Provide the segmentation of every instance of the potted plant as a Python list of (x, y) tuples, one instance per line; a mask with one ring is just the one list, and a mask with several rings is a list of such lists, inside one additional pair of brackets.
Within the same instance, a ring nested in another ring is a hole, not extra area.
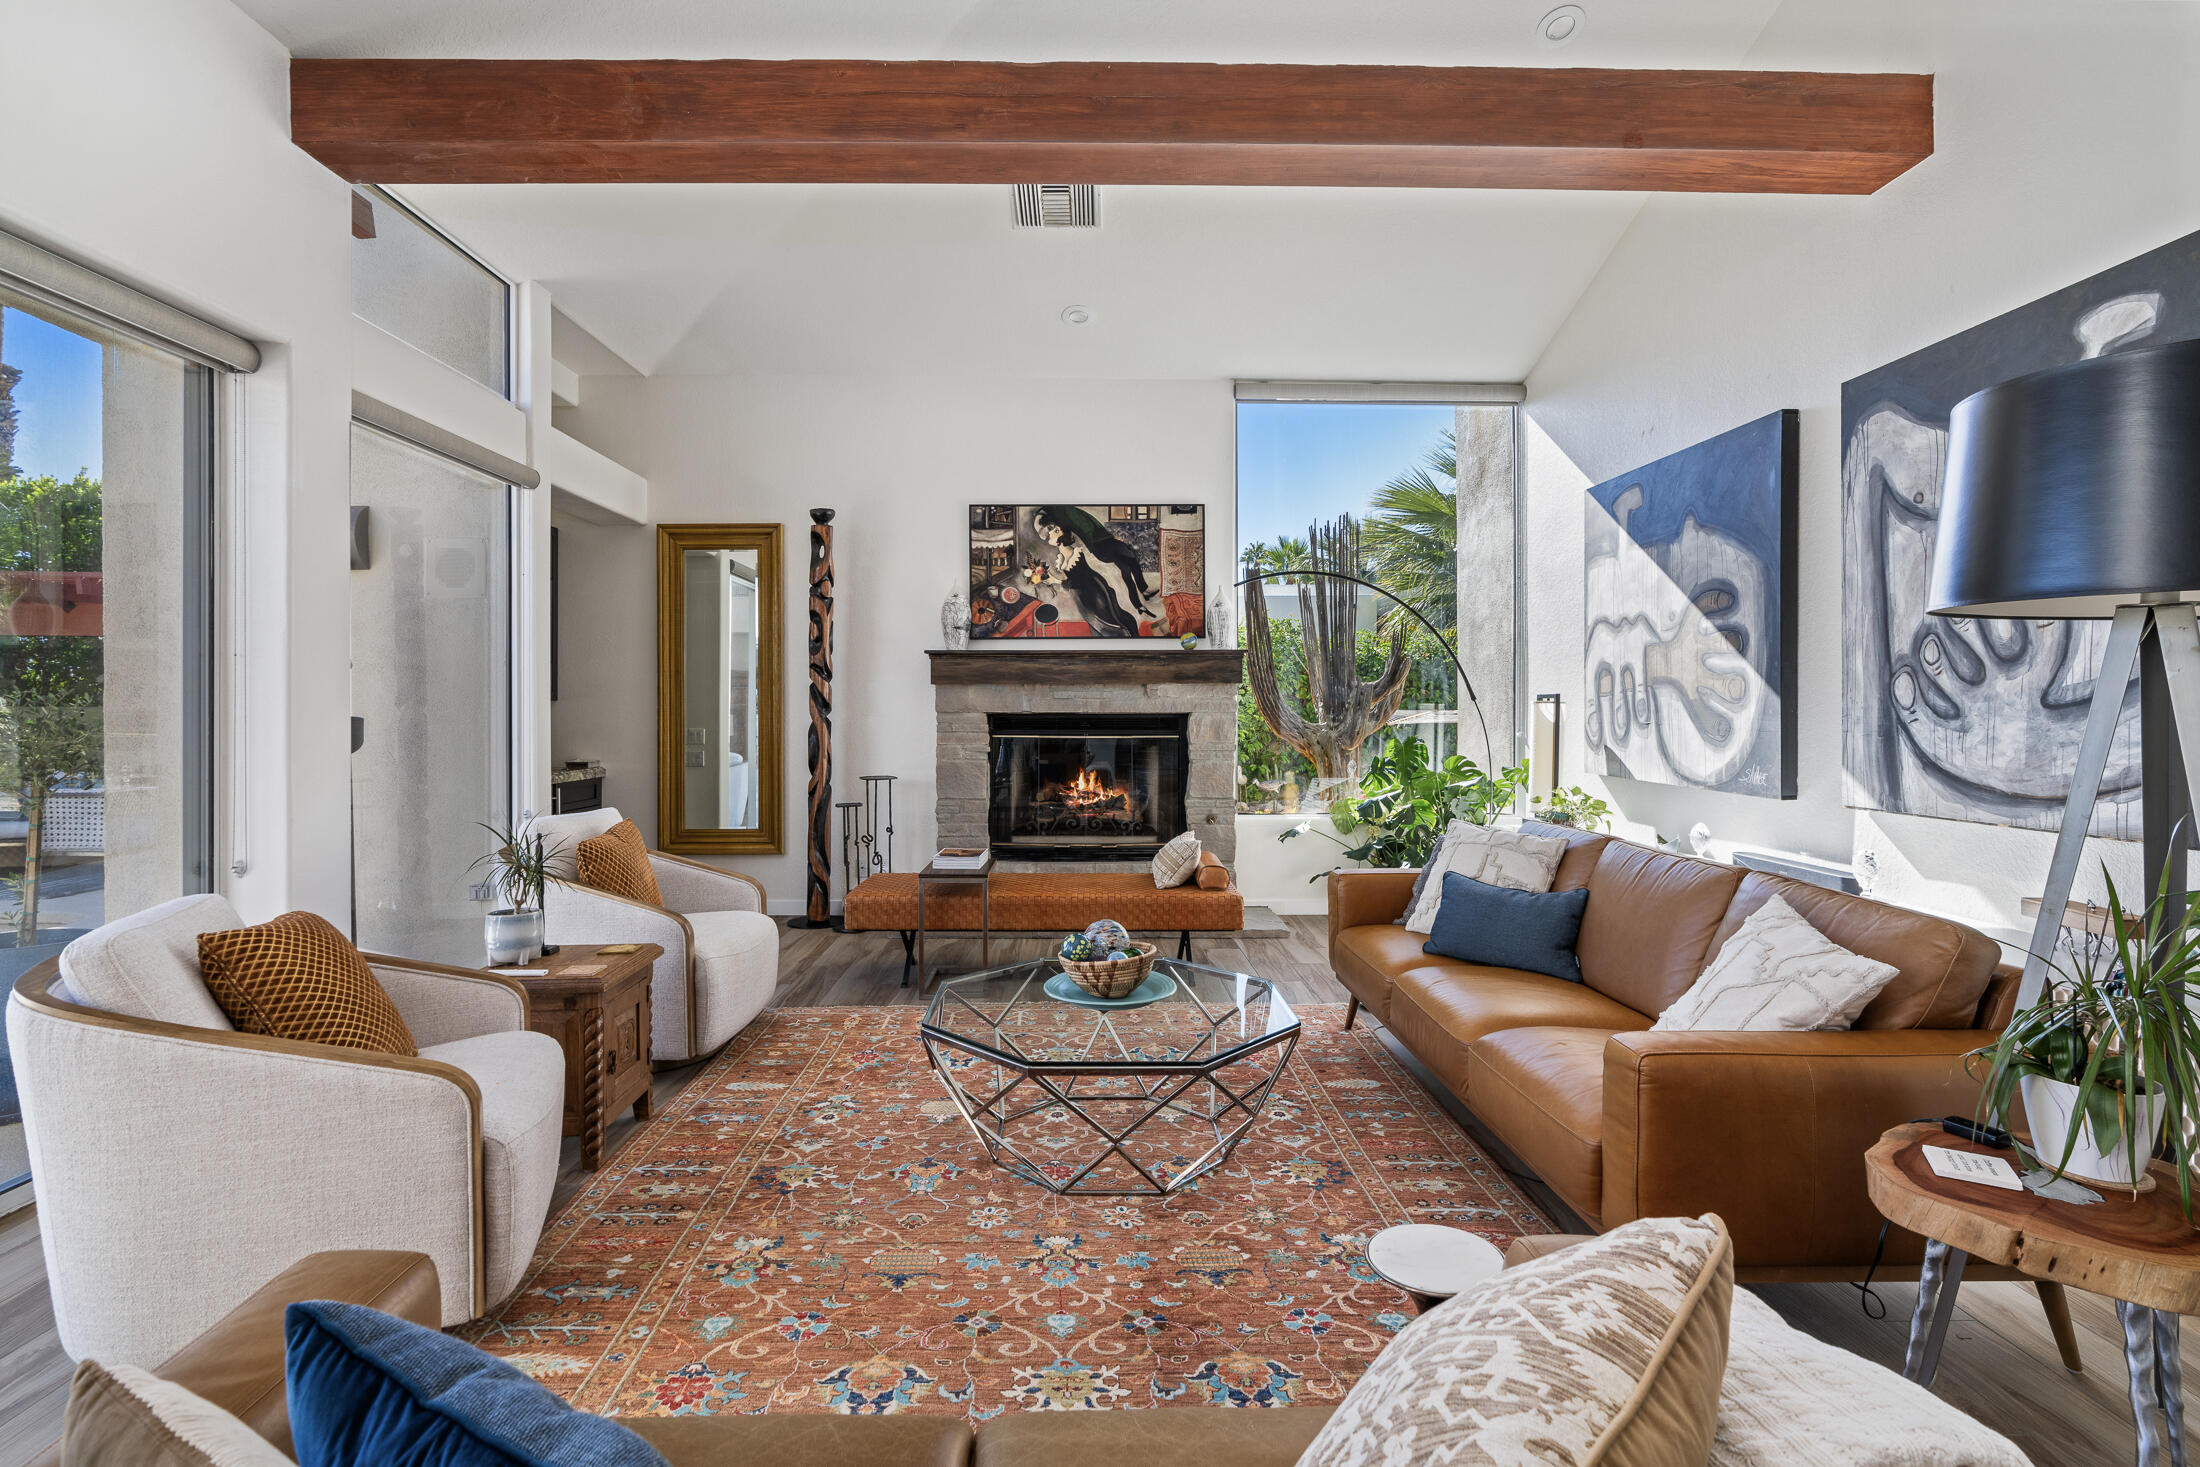
[(2188, 990), (2200, 965), (2200, 939), (2185, 901), (2173, 901), (2166, 869), (2155, 900), (2145, 914), (2126, 915), (2110, 880), (2107, 940), (2082, 945), (2031, 1007), (2017, 1014), (1996, 1042), (1973, 1052), (1970, 1062), (1987, 1064), (1979, 1109), (1997, 1124), (2009, 1127), (2018, 1097), (2030, 1126), (2030, 1145), (2020, 1147), (2059, 1177), (2136, 1190), (2167, 1129), (2172, 1142), (2181, 1203), (2189, 1221), (2193, 1215), (2189, 1139), (2200, 1131), (2200, 1027)]
[(1548, 796), (1538, 795), (1530, 798), (1536, 817), (1548, 823), (1590, 830), (1609, 829), (1610, 807), (1606, 802), (1577, 786), (1568, 788), (1556, 788)]
[(489, 867), (490, 885), (503, 904), (485, 915), (485, 946), (491, 967), (534, 961), (544, 953), (543, 893), (549, 877), (549, 865), (561, 848), (551, 848), (543, 835), (533, 829), (533, 819), (524, 816), (505, 830), (483, 822), (495, 842), (491, 850), (476, 861), (473, 869)]
[[(1416, 867), (1426, 863), (1452, 818), (1486, 826), (1511, 808), (1528, 775), (1525, 762), (1491, 774), (1457, 753), (1431, 765), (1427, 745), (1417, 738), (1394, 739), (1370, 760), (1355, 797), (1340, 798), (1330, 806), (1329, 821), (1345, 839), (1322, 830), (1317, 832), (1344, 848), (1344, 857), (1378, 867)], [(1304, 821), (1279, 834), (1278, 840), (1288, 840), (1314, 830), (1313, 821)]]

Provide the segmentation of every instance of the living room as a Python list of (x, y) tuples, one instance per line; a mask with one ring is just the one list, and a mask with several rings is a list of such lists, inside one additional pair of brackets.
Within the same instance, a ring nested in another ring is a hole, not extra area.
[(2200, 1293), (2188, 1178), (2200, 1039), (2183, 996), (2199, 566), (2200, 8), (2186, 0), (1515, 0), (1296, 10), (386, 0), (1, 0), (0, 88), (27, 122), (0, 151), (0, 598), (0, 858), (10, 989), (0, 1094), (0, 1462), (374, 1460), (711, 1461), (794, 1452), (867, 1463), (1140, 1453), (1160, 1461), (2181, 1462), (2178, 1318)]

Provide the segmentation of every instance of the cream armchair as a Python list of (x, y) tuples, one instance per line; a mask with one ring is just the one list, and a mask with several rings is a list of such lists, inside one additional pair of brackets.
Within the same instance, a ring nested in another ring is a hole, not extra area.
[(7, 1031), (22, 1099), (43, 1248), (60, 1341), (71, 1356), (152, 1367), (218, 1319), (268, 1278), (311, 1252), (335, 1248), (417, 1250), (435, 1260), (445, 1325), (475, 1318), (516, 1290), (545, 1220), (558, 1168), (566, 1067), (557, 1041), (528, 1030), (525, 990), (497, 975), (372, 956), (367, 959), (412, 1031), (421, 1054), (408, 1058), (237, 1033), (204, 986), (195, 955), (197, 934), (242, 925), (224, 898), (184, 897), (93, 931), (17, 981), (7, 1006)]
[(768, 1004), (778, 984), (779, 931), (764, 909), (764, 890), (753, 878), (651, 850), (648, 856), (665, 905), (651, 906), (577, 885), (574, 881), (577, 844), (608, 831), (623, 818), (615, 807), (594, 811), (538, 817), (533, 826), (553, 853), (553, 883), (544, 895), (545, 939), (553, 944), (649, 942), (664, 949), (651, 974), (652, 1060), (660, 1067), (686, 1064), (717, 1051)]

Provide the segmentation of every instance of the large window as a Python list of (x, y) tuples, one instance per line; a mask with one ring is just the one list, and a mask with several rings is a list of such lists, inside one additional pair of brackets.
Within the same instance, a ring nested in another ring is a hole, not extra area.
[[(214, 381), (210, 369), (105, 332), (68, 314), (0, 289), (0, 979), (8, 983), (86, 930), (179, 895), (210, 889), (212, 882), (210, 655)], [(28, 1165), (11, 1065), (0, 1033), (0, 1211), (25, 1195)]]
[(351, 262), (355, 314), (505, 397), (511, 396), (510, 285), (389, 196), (378, 192), (359, 192), (354, 198)]
[[(1409, 663), (1406, 690), (1395, 712), (1344, 760), (1327, 770), (1279, 736), (1260, 715), (1249, 687), (1241, 688), (1239, 718), (1239, 812), (1290, 813), (1313, 808), (1392, 739), (1420, 739), (1434, 762), (1460, 750), (1457, 675), (1437, 638), (1456, 641), (1458, 616), (1457, 408), (1448, 404), (1241, 401), (1237, 421), (1237, 527), (1240, 574), (1255, 570), (1278, 573), (1241, 596), (1263, 595), (1270, 623), (1280, 692), (1302, 715), (1316, 716), (1301, 615), (1301, 580), (1289, 573), (1308, 564), (1311, 534), (1340, 524), (1358, 552), (1350, 572), (1407, 602), (1436, 629), (1422, 627), (1390, 600), (1367, 589), (1352, 592), (1354, 673), (1374, 680), (1387, 664), (1394, 631), (1403, 632)], [(1481, 761), (1479, 738), (1468, 756)]]
[(209, 661), (213, 381), (210, 370), (145, 346), (101, 336), (88, 326), (0, 293), (0, 627), (0, 943), (10, 949), (6, 971), (19, 972), (87, 929), (178, 895), (212, 888)]
[(351, 573), (351, 692), (357, 744), (352, 760), (355, 937), (367, 950), (476, 965), (482, 956), (481, 905), (474, 900), (472, 863), (493, 845), (484, 826), (506, 826), (511, 813), (511, 488), (502, 481), (363, 425), (354, 425), (351, 460), (353, 505), (366, 516), (366, 555)]

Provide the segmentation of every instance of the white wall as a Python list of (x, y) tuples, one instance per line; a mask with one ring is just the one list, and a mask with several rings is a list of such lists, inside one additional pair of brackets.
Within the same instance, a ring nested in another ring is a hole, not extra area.
[(937, 608), (967, 577), (967, 505), (974, 502), (1197, 502), (1206, 505), (1208, 595), (1230, 567), (1234, 542), (1234, 405), (1228, 381), (1167, 382), (884, 378), (586, 377), (579, 408), (558, 413), (567, 431), (649, 479), (651, 526), (620, 529), (560, 516), (561, 674), (551, 742), (554, 759), (600, 758), (607, 767), (605, 797), (653, 838), (656, 824), (655, 522), (777, 522), (785, 525), (783, 757), (786, 849), (780, 856), (717, 858), (764, 881), (775, 914), (801, 910), (805, 756), (806, 574), (810, 507), (836, 508), (835, 765), (837, 799), (860, 797), (859, 773), (897, 774), (895, 866), (912, 871), (933, 851), (934, 709), (925, 651), (942, 646)]
[(288, 142), (288, 53), (225, 0), (5, 0), (0, 9), (0, 93), (15, 124), (0, 157), (0, 225), (269, 345), (261, 372), (240, 382), (242, 405), (229, 417), (241, 498), (224, 506), (228, 548), (243, 580), (227, 647), (243, 704), (228, 733), (244, 742), (224, 771), (223, 787), (242, 802), (232, 843), (249, 868), (231, 887), (248, 916), (264, 918), (288, 907), (311, 907), (341, 922), (349, 915), (346, 519), (350, 357), (347, 188)]
[[(2195, 229), (2200, 214), (2200, 6), (2158, 3), (1916, 0), (1789, 0), (1742, 64), (1930, 72), (1936, 75), (1936, 155), (1868, 199), (1652, 197), (1528, 378), (1529, 695), (1556, 690), (1565, 696), (1562, 782), (1596, 785), (1582, 773), (1582, 487), (1783, 407), (1801, 408), (1799, 800), (1780, 802), (1614, 781), (1609, 792), (1630, 826), (1681, 834), (1702, 819), (1720, 842), (1754, 844), (1876, 866), (1875, 894), (1968, 919), (2001, 935), (2025, 927), (2017, 902), (2044, 880), (2050, 834), (1844, 809), (1841, 784), (1839, 393), (1842, 381)], [(2110, 858), (2120, 887), (2137, 872), (2136, 845), (2100, 842), (2089, 855), (2078, 895), (2100, 895), (2099, 857)]]

